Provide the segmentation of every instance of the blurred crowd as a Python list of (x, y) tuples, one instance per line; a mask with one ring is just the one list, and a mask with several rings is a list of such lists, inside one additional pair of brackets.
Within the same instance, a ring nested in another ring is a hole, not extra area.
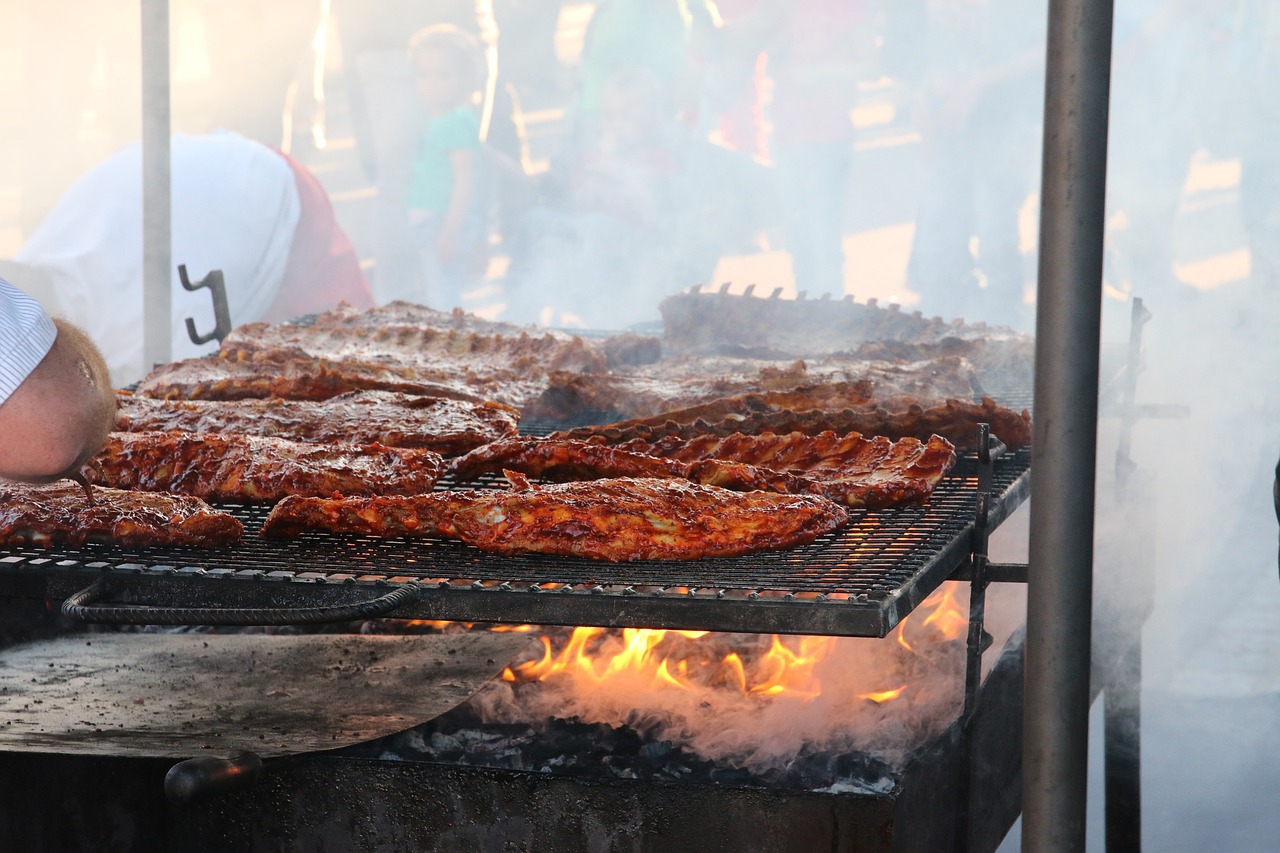
[[(868, 200), (857, 183), (859, 158), (876, 156), (860, 139), (855, 113), (873, 95), (919, 152), (902, 181), (915, 221), (905, 284), (926, 314), (980, 319), (1030, 330), (1036, 259), (1026, 237), (1039, 179), (1047, 3), (1022, 0), (601, 0), (172, 0), (174, 126), (179, 134), (231, 133), (318, 169), (331, 136), (351, 136), (365, 183), (374, 190), (358, 293), (379, 303), (405, 298), (445, 309), (473, 304), (483, 288), (501, 318), (608, 330), (653, 322), (662, 297), (710, 280), (721, 258), (772, 249), (787, 252), (798, 291), (841, 296), (859, 259), (845, 253), (851, 225)], [(1280, 14), (1268, 0), (1116, 0), (1108, 204), (1107, 281), (1113, 288), (1179, 304), (1195, 296), (1174, 274), (1175, 225), (1191, 160), (1200, 150), (1241, 163), (1240, 216), (1252, 250), (1254, 283), (1280, 278), (1280, 219), (1270, 141), (1277, 100), (1266, 85), (1280, 38)], [(60, 196), (139, 134), (137, 0), (97, 0), (75, 4), (10, 3), (0, 34), (21, 102), (13, 112), (24, 130), (17, 165), (0, 166), (0, 185), (21, 185), (17, 221), (27, 238), (48, 247)], [(554, 135), (531, 138), (529, 116), (561, 115)], [(56, 248), (15, 258), (35, 270), (57, 264)], [(565, 49), (566, 16), (586, 21), (579, 45)], [(318, 288), (313, 310), (342, 294)], [(197, 195), (173, 199), (176, 207), (202, 204)]]

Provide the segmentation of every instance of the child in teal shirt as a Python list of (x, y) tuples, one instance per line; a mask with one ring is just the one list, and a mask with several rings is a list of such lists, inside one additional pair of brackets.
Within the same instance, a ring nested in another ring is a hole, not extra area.
[(485, 244), (482, 153), (479, 115), (475, 105), (484, 77), (484, 58), (479, 42), (463, 31), (450, 25), (436, 25), (418, 32), (409, 43), (418, 92), (428, 110), (428, 120), (412, 164), (406, 201), (410, 223), (421, 251), (427, 305), (445, 311), (460, 306), (463, 291), (483, 261)]

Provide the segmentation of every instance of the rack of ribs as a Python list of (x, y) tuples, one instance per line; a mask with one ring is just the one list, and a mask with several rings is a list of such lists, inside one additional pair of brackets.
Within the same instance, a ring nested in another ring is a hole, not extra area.
[(190, 546), (214, 547), (239, 543), (243, 534), (242, 524), (230, 514), (213, 508), (198, 498), (100, 487), (93, 489), (92, 503), (80, 486), (65, 482), (42, 485), (17, 484), (0, 481), (0, 544), (49, 548), (58, 545), (78, 546), (90, 543), (104, 543), (124, 547)]
[(516, 436), (499, 440), (450, 461), (448, 470), (460, 481), (469, 481), (482, 474), (508, 470), (559, 481), (623, 477), (675, 478), (740, 491), (760, 490), (786, 494), (818, 494), (851, 507), (879, 508), (925, 502), (956, 461), (955, 448), (943, 438), (933, 435), (926, 443), (910, 437), (891, 442), (888, 438), (826, 432), (811, 436), (797, 432), (788, 434), (705, 436), (689, 439), (669, 437), (653, 442), (636, 439), (610, 446), (597, 437), (589, 440)]
[(414, 494), (431, 490), (444, 470), (444, 459), (431, 450), (384, 447), (380, 445), (310, 444), (269, 437), (228, 434), (203, 434), (176, 432), (111, 433), (104, 449), (85, 466), (84, 473), (94, 485), (191, 495), (212, 501), (241, 502), (275, 502), (291, 494), (326, 495)]
[(115, 430), (123, 432), (172, 431), (258, 435), (315, 443), (370, 444), (432, 450), (444, 456), (456, 456), (501, 437), (516, 434), (520, 415), (517, 409), (497, 402), (474, 402), (385, 391), (354, 391), (325, 400), (163, 400), (119, 392)]
[(510, 490), (459, 490), (412, 496), (332, 499), (291, 497), (275, 505), (263, 526), (262, 536), (289, 539), (310, 531), (385, 537), (434, 535), (461, 540), (487, 552), (508, 555), (536, 553), (620, 562), (642, 560), (685, 560), (742, 555), (803, 545), (847, 523), (847, 510), (828, 499), (812, 495), (781, 495), (764, 492), (738, 492), (673, 479), (621, 478), (537, 486), (512, 471)]

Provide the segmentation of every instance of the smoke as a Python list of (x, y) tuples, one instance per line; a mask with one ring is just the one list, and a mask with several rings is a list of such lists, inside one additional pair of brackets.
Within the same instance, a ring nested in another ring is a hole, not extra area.
[[(950, 640), (920, 624), (921, 615), (906, 633), (914, 649), (908, 650), (893, 637), (882, 639), (802, 637), (778, 638), (766, 635), (726, 634), (687, 639), (671, 633), (649, 651), (650, 666), (606, 677), (609, 662), (621, 656), (625, 642), (614, 632), (587, 646), (592, 658), (591, 674), (574, 668), (536, 683), (494, 684), (470, 700), (488, 723), (530, 723), (554, 717), (629, 726), (653, 740), (671, 742), (720, 765), (761, 773), (784, 768), (802, 753), (864, 753), (895, 765), (958, 718), (963, 700), (965, 656), (964, 634)], [(988, 623), (997, 643), (983, 660), (989, 667), (1009, 634), (1022, 618), (1023, 600), (1019, 589), (992, 589)], [(742, 682), (723, 661), (730, 653), (741, 661), (747, 684), (759, 688), (777, 668), (767, 660), (770, 650), (781, 643), (787, 656), (818, 660), (811, 670), (799, 665), (774, 690), (742, 690)], [(666, 658), (665, 677), (655, 676), (656, 661)]]
[[(1260, 219), (1243, 199), (1266, 178), (1239, 165), (1275, 143), (1266, 120), (1271, 86), (1238, 84), (1272, 79), (1258, 45), (1275, 27), (1231, 20), (1219, 4), (1116, 3), (1104, 341), (1124, 344), (1134, 295), (1151, 308), (1138, 402), (1186, 404), (1189, 419), (1144, 419), (1134, 428), (1132, 461), (1155, 481), (1149, 499), (1154, 535), (1134, 531), (1113, 496), (1117, 422), (1104, 416), (1099, 437), (1098, 598), (1128, 605), (1117, 618), (1144, 624), (1144, 760), (1150, 839), (1158, 849), (1250, 849), (1250, 841), (1195, 844), (1194, 819), (1218, 834), (1279, 820), (1269, 804), (1233, 809), (1228, 800), (1275, 789), (1280, 780), (1257, 760), (1280, 741), (1258, 710), (1280, 690), (1274, 667), (1280, 645), (1267, 618), (1280, 610), (1270, 483), (1280, 445), (1277, 435), (1275, 239), (1249, 239)], [(880, 3), (863, 25), (880, 46), (856, 68), (852, 167), (814, 158), (809, 174), (828, 174), (807, 208), (858, 251), (845, 254), (843, 289), (859, 296), (904, 296), (927, 313), (1029, 326), (1036, 229), (1016, 216), (1034, 196), (1043, 57), (969, 122), (947, 127), (946, 88), (985, 62), (1043, 44), (1045, 3), (1003, 4), (1020, 17), (973, 37), (985, 19), (962, 16), (994, 3)], [(784, 203), (775, 162), (777, 133), (824, 131), (762, 97), (785, 68), (775, 49), (765, 60), (748, 44), (714, 56), (710, 42), (698, 44), (707, 76), (679, 79), (675, 89), (698, 94), (697, 119), (661, 124), (661, 134), (688, 134), (698, 145), (689, 181), (662, 199), (624, 195), (638, 169), (616, 169), (596, 207), (627, 201), (650, 230), (618, 226), (618, 220), (540, 214), (553, 198), (522, 179), (496, 187), (504, 199), (495, 254), (510, 261), (508, 281), (464, 294), (464, 308), (492, 304), (516, 318), (611, 329), (656, 318), (660, 296), (712, 278), (728, 261), (762, 293), (784, 284), (817, 295), (824, 288), (787, 259), (797, 242), (794, 191)], [(9, 257), (77, 176), (139, 135), (138, 0), (0, 4), (0, 85), (12, 118), (0, 142), (0, 257)], [(298, 149), (333, 194), (336, 213), (381, 287), (389, 285), (405, 255), (393, 224), (401, 217), (404, 176), (392, 167), (411, 145), (384, 151), (376, 139), (407, 139), (413, 96), (402, 47), (422, 21), (384, 13), (383, 4), (334, 1), (328, 61), (328, 148)], [(282, 142), (281, 112), (292, 82), (309, 78), (311, 24), (259, 16), (307, 14), (319, 4), (238, 2), (173, 4), (174, 130), (195, 133), (226, 125), (272, 145)], [(489, 141), (538, 180), (575, 161), (572, 144), (599, 128), (574, 123), (592, 5), (496, 4), (501, 109)], [(735, 724), (694, 736), (706, 751), (777, 763), (804, 737), (897, 750), (910, 737), (892, 730), (896, 699), (879, 708), (849, 697), (882, 662), (866, 673), (821, 670), (834, 699), (813, 701), (719, 695), (712, 704)], [(708, 712), (685, 699), (635, 719), (668, 734), (698, 731)], [(639, 134), (656, 133), (651, 90), (637, 80), (612, 94), (623, 115), (647, 119)], [(1221, 798), (1198, 793), (1195, 808), (1183, 808), (1195, 764), (1211, 764)], [(651, 697), (633, 695), (631, 704), (605, 709), (574, 705), (575, 714), (628, 718)], [(1115, 592), (1104, 580), (1140, 580), (1149, 567), (1151, 596)], [(829, 660), (860, 660), (874, 641), (842, 640)], [(1159, 8), (1183, 7), (1152, 39), (1141, 35)], [(724, 3), (724, 33), (755, 32)], [(818, 66), (814, 78), (847, 80), (845, 68)], [(305, 129), (306, 98), (295, 102), (294, 127)], [(928, 8), (960, 14), (930, 27)], [(998, 532), (1012, 540), (1025, 531), (1012, 519)], [(799, 11), (803, 3), (762, 3), (749, 5)], [(868, 726), (840, 728), (850, 711)], [(1194, 737), (1218, 749), (1187, 751)], [(1096, 655), (1116, 652), (1103, 634)], [(935, 701), (954, 711), (954, 694)]]

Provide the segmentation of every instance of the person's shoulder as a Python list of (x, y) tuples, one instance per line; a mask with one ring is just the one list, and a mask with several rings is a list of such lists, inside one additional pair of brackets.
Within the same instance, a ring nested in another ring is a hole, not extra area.
[(472, 107), (462, 107), (443, 114), (432, 121), (431, 133), (443, 148), (480, 148), (480, 122), (478, 113)]

